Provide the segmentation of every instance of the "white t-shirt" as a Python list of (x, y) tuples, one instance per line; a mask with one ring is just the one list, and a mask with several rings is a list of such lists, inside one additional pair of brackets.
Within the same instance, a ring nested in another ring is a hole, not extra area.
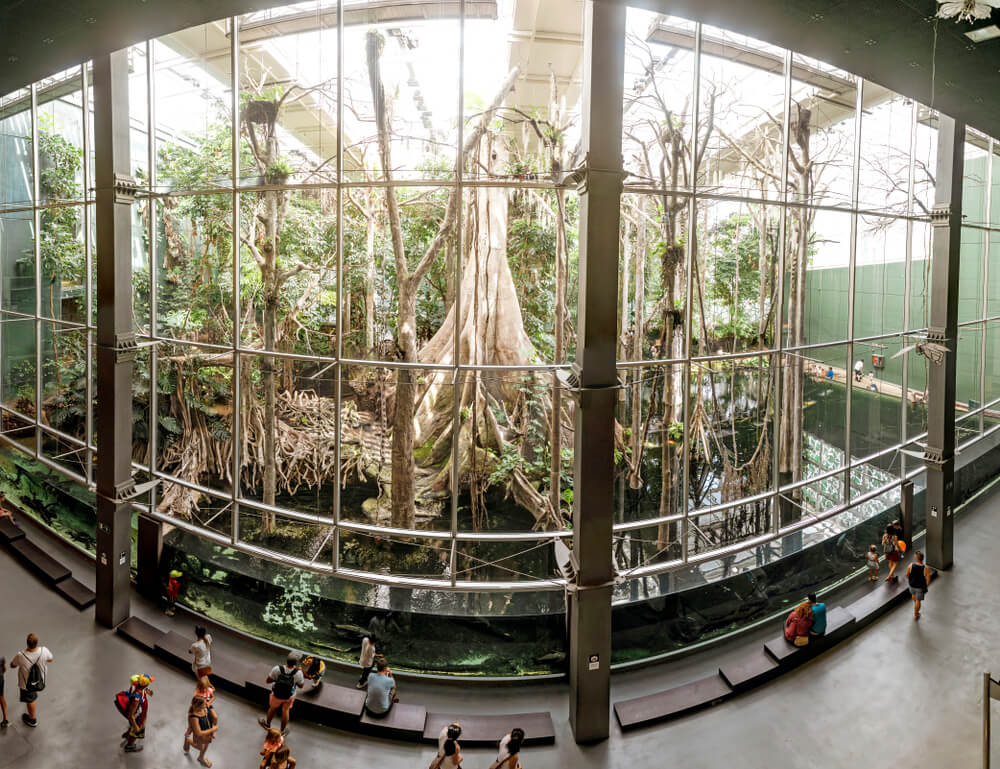
[(210, 647), (212, 642), (212, 638), (210, 634), (206, 634), (204, 639), (200, 639), (190, 646), (189, 652), (194, 654), (194, 660), (193, 667), (197, 669), (211, 666), (211, 654)]
[(12, 659), (10, 665), (18, 669), (18, 685), (21, 690), (26, 689), (29, 672), (33, 664), (38, 664), (44, 681), (47, 677), (47, 664), (54, 659), (47, 647), (41, 646), (32, 651), (24, 650), (17, 653)]
[[(499, 748), (496, 763), (504, 769), (507, 769), (507, 763), (512, 755), (507, 748), (511, 738), (511, 734), (506, 734), (499, 742)], [(515, 762), (515, 766), (519, 768), (520, 763), (518, 758)]]

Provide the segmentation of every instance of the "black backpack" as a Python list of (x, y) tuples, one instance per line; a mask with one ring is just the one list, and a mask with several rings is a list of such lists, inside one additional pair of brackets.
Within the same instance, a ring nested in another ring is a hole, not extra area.
[(39, 692), (45, 689), (45, 683), (43, 674), (39, 664), (42, 652), (39, 651), (38, 656), (30, 668), (28, 672), (25, 688), (26, 692)]
[(295, 690), (295, 675), (298, 669), (294, 669), (289, 673), (284, 666), (279, 666), (279, 671), (278, 676), (272, 687), (272, 692), (275, 697), (282, 700), (291, 698)]

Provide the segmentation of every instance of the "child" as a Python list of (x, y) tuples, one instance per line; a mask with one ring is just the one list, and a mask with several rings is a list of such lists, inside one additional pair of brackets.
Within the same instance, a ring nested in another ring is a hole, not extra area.
[(169, 577), (167, 585), (167, 598), (168, 604), (165, 613), (168, 616), (173, 616), (175, 613), (175, 606), (181, 587), (181, 580), (183, 576), (182, 572), (178, 570), (173, 570), (169, 572)]
[(268, 728), (264, 745), (259, 754), (263, 757), (260, 765), (260, 769), (266, 769), (274, 766), (274, 760), (278, 751), (283, 747), (284, 741), (281, 733), (278, 729)]
[(315, 688), (320, 684), (325, 673), (325, 664), (321, 658), (310, 655), (306, 655), (300, 663), (300, 668), (306, 680), (312, 681), (313, 688)]
[(278, 749), (274, 755), (274, 760), (271, 766), (271, 769), (294, 769), (296, 765), (296, 760), (290, 756), (290, 750), (287, 746), (283, 746)]
[(879, 558), (876, 544), (871, 544), (869, 550), (865, 555), (866, 563), (869, 572), (868, 581), (878, 581), (879, 563)]

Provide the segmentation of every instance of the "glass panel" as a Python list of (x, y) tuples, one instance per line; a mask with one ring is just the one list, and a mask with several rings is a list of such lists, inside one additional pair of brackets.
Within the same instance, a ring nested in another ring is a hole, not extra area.
[[(460, 23), (453, 4), (431, 2), (424, 11), (433, 21), (400, 23), (384, 28), (377, 26), (383, 12), (376, 9), (366, 22), (346, 27), (344, 31), (344, 100), (345, 175), (353, 180), (453, 179), (457, 149), (458, 97), (460, 70)], [(493, 100), (494, 94), (490, 93), (476, 106), (474, 97), (465, 100), (469, 109), (478, 113)], [(380, 149), (379, 126), (385, 126), (384, 149)], [(378, 63), (370, 70), (369, 62)]]
[(64, 471), (83, 478), (87, 478), (87, 450), (82, 443), (71, 441), (42, 429), (41, 455), (53, 462)]
[[(286, 555), (325, 565), (329, 564), (332, 556), (330, 545), (333, 528), (329, 525), (298, 521), (293, 518), (241, 504), (239, 510), (239, 540), (244, 543), (269, 550), (280, 555)], [(293, 585), (285, 585), (286, 589)]]
[(776, 252), (779, 212), (775, 209), (753, 204), (718, 201), (700, 201), (698, 219), (700, 232), (691, 252), (694, 257), (692, 275), (695, 303), (692, 309), (692, 335), (697, 340), (694, 355), (748, 352), (773, 343), (772, 305), (777, 294), (775, 279), (777, 268)]
[[(986, 354), (984, 363), (985, 373), (985, 404), (995, 403), (1000, 397), (1000, 322), (985, 323), (986, 343)], [(1000, 409), (990, 409), (990, 416), (993, 412), (1000, 411)]]
[(913, 102), (907, 98), (891, 92), (869, 81), (864, 82), (861, 139), (861, 154), (858, 207), (867, 210), (903, 214), (908, 212), (911, 133), (913, 117)]
[(961, 412), (978, 409), (982, 404), (982, 396), (980, 390), (980, 378), (982, 371), (982, 325), (960, 327), (958, 331), (958, 342), (956, 356), (956, 419), (960, 418)]
[(0, 310), (35, 315), (36, 288), (33, 214), (29, 211), (0, 213), (0, 278)]
[[(706, 25), (702, 27), (702, 58), (700, 64), (698, 157), (702, 159), (695, 170), (699, 190), (756, 197), (776, 197), (780, 192), (785, 91), (784, 66), (785, 50), (749, 37)], [(810, 184), (805, 177), (809, 175), (808, 165), (801, 165), (805, 176), (789, 173), (789, 187), (800, 195)], [(810, 120), (811, 113), (799, 103), (793, 103), (792, 119), (798, 125)], [(789, 154), (800, 164), (808, 155), (808, 150), (795, 140)], [(809, 133), (797, 132), (793, 138), (807, 143)]]
[(632, 361), (680, 358), (685, 354), (684, 312), (686, 285), (688, 198), (665, 196), (624, 195), (622, 199), (623, 249), (619, 263), (620, 342), (618, 360)]
[[(849, 273), (851, 242), (851, 214), (819, 209), (789, 209), (787, 216), (785, 252), (784, 314), (786, 335), (785, 346), (789, 347), (838, 341), (848, 337), (848, 304), (850, 292)], [(809, 235), (805, 238), (800, 236), (803, 227)]]
[(335, 183), (337, 179), (337, 51), (336, 8), (334, 4), (310, 2), (295, 4), (293, 17), (269, 24), (259, 23), (250, 16), (240, 17), (240, 97), (242, 106), (241, 157), (241, 183), (245, 185), (269, 185), (289, 183)]
[(982, 230), (962, 226), (961, 236), (958, 305), (958, 323), (982, 319), (983, 315), (983, 290), (986, 232)]
[(154, 75), (157, 190), (161, 192), (185, 192), (232, 186), (232, 141), (230, 47), (226, 19), (196, 27), (192, 27), (152, 41)]
[(551, 540), (505, 542), (486, 541), (482, 542), (460, 541), (456, 543), (457, 551), (455, 576), (458, 581), (516, 581), (554, 579), (559, 576)]
[(858, 216), (858, 252), (856, 257), (855, 282), (854, 337), (867, 337), (903, 330), (906, 287), (906, 252), (907, 226), (905, 220), (895, 218)]
[(88, 331), (84, 328), (67, 326), (40, 320), (42, 345), (41, 357), (42, 375), (41, 419), (42, 423), (82, 442), (86, 439), (86, 413), (88, 400), (86, 368)]
[(801, 450), (801, 478), (810, 478), (845, 465), (845, 437), (847, 358), (847, 345), (808, 349), (802, 353), (805, 375), (803, 383), (802, 412), (803, 440)]
[(682, 533), (684, 529), (684, 521), (678, 520), (613, 534), (613, 560), (620, 573), (625, 574), (632, 570), (647, 566), (657, 565), (680, 561), (682, 554)]
[(451, 547), (449, 540), (397, 537), (348, 531), (342, 531), (339, 538), (340, 568), (383, 574), (440, 579), (448, 579)]
[(936, 112), (918, 103), (917, 108), (916, 142), (914, 162), (914, 189), (913, 214), (929, 216), (933, 203), (935, 191), (934, 181), (936, 170), (938, 116)]
[[(772, 506), (774, 501), (772, 497), (748, 501), (728, 509), (700, 515), (691, 515), (688, 524), (688, 557), (695, 556), (768, 534), (773, 528)], [(725, 578), (739, 571), (736, 555), (725, 555), (715, 562), (702, 565), (701, 570), (709, 579)]]
[(909, 330), (925, 329), (928, 325), (929, 311), (929, 296), (932, 235), (932, 227), (926, 222), (913, 221), (912, 225), (910, 278), (909, 315)]
[(83, 206), (67, 205), (56, 208), (42, 209), (39, 214), (41, 234), (39, 246), (42, 296), (40, 310), (43, 317), (86, 323), (85, 258), (83, 235)]
[(690, 148), (694, 100), (694, 49), (695, 23), (634, 8), (628, 8), (626, 24), (623, 124), (623, 154), (625, 171), (630, 174), (628, 181), (667, 190), (688, 189), (692, 187)]
[[(855, 361), (851, 379), (852, 392), (851, 411), (851, 454), (853, 458), (864, 458), (898, 444), (901, 440), (901, 388), (902, 356), (896, 357), (904, 347), (902, 337), (885, 337), (867, 342), (856, 342), (854, 347)], [(862, 363), (860, 377), (857, 372), (857, 363)]]
[[(685, 429), (689, 435), (689, 501), (691, 509), (722, 504), (758, 494), (772, 487), (772, 424), (768, 417), (770, 393), (779, 374), (776, 355), (741, 359), (691, 363), (690, 415)], [(801, 435), (801, 426), (795, 431)]]
[[(429, 363), (452, 363), (454, 359), (453, 340), (454, 322), (445, 322), (455, 291), (453, 268), (457, 246), (456, 228), (443, 228), (446, 210), (457, 189), (411, 187), (350, 190), (345, 205), (345, 283), (350, 288), (352, 325), (345, 329), (345, 352), (347, 356), (370, 360), (424, 360)], [(394, 242), (390, 199), (397, 203), (402, 239)], [(254, 275), (253, 259), (244, 259), (244, 269)], [(400, 316), (400, 308), (413, 308), (411, 317)], [(403, 281), (398, 268), (402, 265), (411, 279)], [(422, 279), (414, 285), (412, 275), (419, 275)], [(443, 231), (445, 236), (441, 242), (437, 238)]]
[(986, 196), (988, 180), (988, 152), (989, 142), (988, 138), (971, 130), (967, 130), (964, 148), (964, 162), (962, 204), (963, 223), (967, 225), (983, 225), (987, 223), (986, 208), (987, 203)]
[(0, 312), (0, 348), (4, 352), (0, 361), (2, 369), (2, 401), (4, 406), (32, 419), (35, 417), (36, 392), (36, 353), (35, 320), (25, 319)]
[[(812, 58), (792, 53), (792, 103), (796, 105), (792, 138), (793, 145), (788, 189), (794, 198), (819, 204), (850, 207), (852, 202), (855, 120), (858, 80), (855, 76)], [(808, 162), (808, 176), (804, 177), (797, 166)], [(807, 188), (802, 188), (802, 181), (807, 181)]]
[(31, 108), (30, 92), (24, 88), (0, 98), (0, 208), (13, 208), (33, 205), (33, 158)]
[(80, 67), (75, 67), (37, 86), (38, 120), (39, 204), (83, 201), (83, 113), (81, 97)]
[(129, 82), (130, 160), (133, 175), (140, 186), (148, 188), (150, 179), (149, 166), (149, 144), (150, 136), (148, 120), (149, 97), (147, 83), (147, 65), (146, 44), (129, 47)]
[[(233, 404), (232, 395), (232, 378), (233, 368), (231, 353), (221, 354), (200, 348), (177, 344), (162, 343), (155, 348), (158, 356), (157, 401), (158, 451), (157, 468), (188, 483), (228, 493), (231, 488), (232, 447), (231, 442)], [(186, 518), (199, 504), (200, 492), (183, 486), (166, 482), (160, 488), (160, 509)]]
[[(233, 337), (232, 256), (232, 194), (165, 197), (153, 208), (157, 215), (156, 229), (157, 287), (157, 332), (161, 336), (210, 344), (230, 345)], [(245, 311), (253, 305), (253, 294), (245, 295), (243, 301)], [(139, 250), (136, 259), (140, 265), (146, 262), (145, 250)], [(252, 326), (255, 315), (244, 315), (244, 326)], [(135, 277), (148, 282), (141, 269)]]
[[(466, 239), (459, 291), (461, 318), (457, 324), (462, 364), (471, 365), (496, 365), (519, 366), (535, 363), (564, 363), (572, 359), (575, 348), (577, 262), (578, 196), (560, 191), (525, 190), (510, 192), (501, 188), (475, 188), (467, 191), (466, 231), (475, 235)], [(454, 302), (455, 286), (443, 263), (444, 280), (436, 279), (437, 264), (428, 278), (431, 305), (448, 310), (435, 335), (427, 341), (419, 356), (428, 362), (449, 362), (455, 358), (451, 346), (456, 326)]]

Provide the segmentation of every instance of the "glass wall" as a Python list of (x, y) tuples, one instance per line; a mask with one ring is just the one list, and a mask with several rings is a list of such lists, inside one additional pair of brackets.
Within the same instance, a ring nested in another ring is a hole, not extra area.
[[(362, 634), (377, 634), (399, 668), (513, 676), (561, 671), (565, 657), (564, 587), (555, 540), (572, 547), (574, 402), (555, 376), (576, 360), (579, 197), (566, 172), (581, 165), (583, 9), (544, 4), (527, 20), (509, 2), (400, 4), (311, 1), (216, 21), (149, 40), (128, 50), (132, 169), (141, 189), (133, 213), (133, 317), (140, 344), (133, 387), (133, 458), (137, 479), (161, 482), (137, 507), (166, 523), (164, 569), (183, 568), (191, 608), (279, 642), (350, 660)], [(849, 576), (896, 508), (902, 479), (921, 479), (928, 360), (914, 347), (926, 333), (937, 115), (918, 103), (821, 62), (726, 30), (630, 8), (626, 48), (618, 347), (621, 386), (616, 429), (615, 662), (649, 658), (776, 613), (808, 587), (822, 588)], [(0, 410), (0, 481), (12, 500), (85, 548), (93, 550), (94, 268), (92, 113), (88, 66), (59, 74), (0, 99)], [(994, 140), (970, 132), (967, 145), (956, 431), (961, 442), (980, 438), (997, 422), (1000, 227)]]

